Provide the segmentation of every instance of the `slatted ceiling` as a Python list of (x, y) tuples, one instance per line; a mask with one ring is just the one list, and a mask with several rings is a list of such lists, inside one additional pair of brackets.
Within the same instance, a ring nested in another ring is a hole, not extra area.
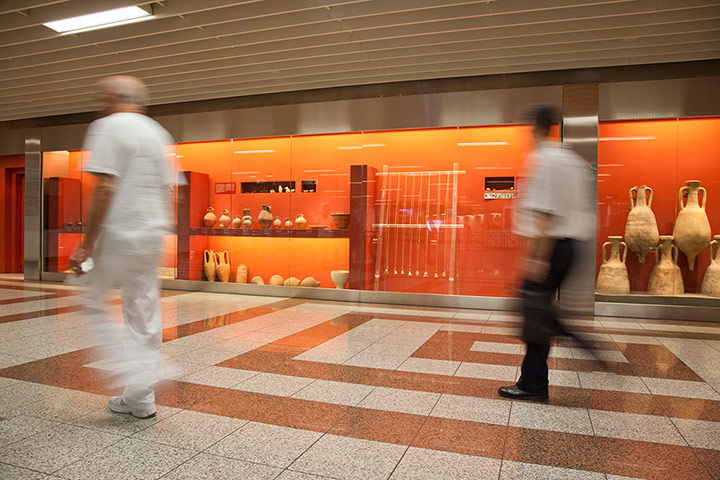
[(151, 2), (62, 0), (0, 2), (0, 121), (94, 110), (93, 85), (102, 76), (123, 73), (137, 75), (148, 83), (155, 104), (360, 84), (521, 72), (713, 59), (720, 58), (720, 0), (533, 0), (460, 1), (424, 0), (285, 0), (230, 2), (224, 1), (169, 0), (153, 6), (155, 20), (73, 35), (59, 36), (40, 23), (82, 13), (130, 5), (147, 5)]

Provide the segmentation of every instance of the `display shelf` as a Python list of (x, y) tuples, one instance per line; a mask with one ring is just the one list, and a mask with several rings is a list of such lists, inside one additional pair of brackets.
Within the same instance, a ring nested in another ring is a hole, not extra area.
[(279, 229), (237, 229), (215, 228), (189, 228), (189, 235), (218, 236), (247, 237), (280, 238), (350, 238), (350, 229), (337, 230), (331, 229), (311, 229), (301, 230)]
[(66, 226), (60, 227), (57, 229), (57, 233), (62, 234), (80, 234), (84, 233), (84, 226), (72, 225), (74, 226)]

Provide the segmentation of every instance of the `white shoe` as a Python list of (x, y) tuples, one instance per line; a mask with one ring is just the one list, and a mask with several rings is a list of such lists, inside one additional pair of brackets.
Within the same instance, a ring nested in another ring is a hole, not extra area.
[(155, 417), (157, 411), (152, 411), (151, 413), (143, 412), (137, 410), (133, 410), (130, 406), (126, 404), (121, 396), (115, 396), (110, 398), (109, 403), (109, 407), (113, 412), (125, 414), (130, 414), (135, 417), (141, 419), (146, 419), (150, 418)]

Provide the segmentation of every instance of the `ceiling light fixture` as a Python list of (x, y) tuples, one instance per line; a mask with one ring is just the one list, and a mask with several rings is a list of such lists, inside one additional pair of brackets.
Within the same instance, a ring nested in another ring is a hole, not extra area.
[(43, 25), (63, 35), (79, 33), (142, 21), (154, 18), (149, 7), (131, 6), (75, 17), (44, 23)]

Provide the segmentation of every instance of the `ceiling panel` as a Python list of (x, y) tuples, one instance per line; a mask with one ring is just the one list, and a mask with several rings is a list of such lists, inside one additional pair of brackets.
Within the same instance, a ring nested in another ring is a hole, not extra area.
[[(133, 74), (148, 82), (154, 104), (159, 104), (350, 85), (495, 74), (714, 59), (720, 58), (720, 0), (535, 0), (531, 2), (518, 0), (465, 1), (451, 0), (275, 0), (271, 1), (167, 0), (163, 1), (93, 0), (20, 0), (0, 2), (0, 121), (94, 110), (92, 85), (106, 74)], [(129, 5), (151, 6), (155, 18), (144, 22), (72, 35), (60, 35), (43, 26), (42, 22)]]

